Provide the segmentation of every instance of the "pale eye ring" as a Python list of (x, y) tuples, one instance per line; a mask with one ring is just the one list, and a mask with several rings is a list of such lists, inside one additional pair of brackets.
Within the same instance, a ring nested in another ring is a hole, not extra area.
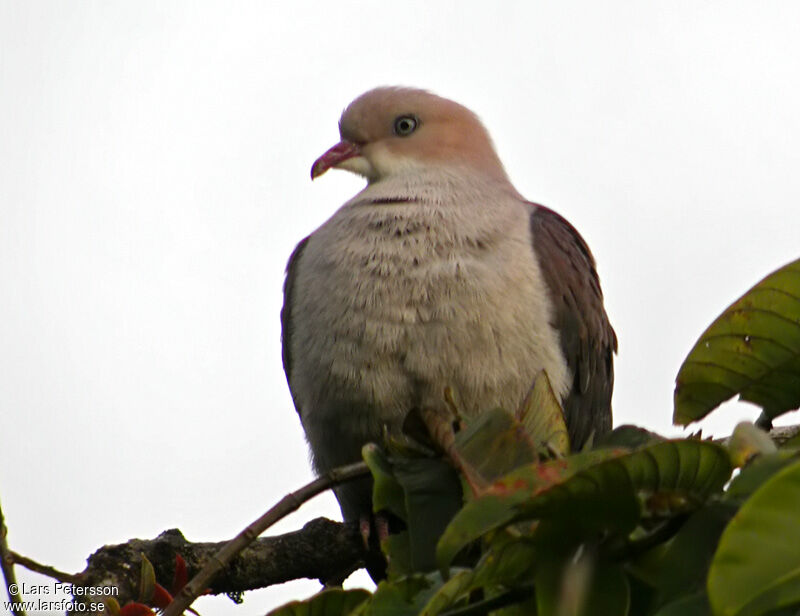
[(394, 120), (394, 133), (398, 136), (405, 137), (410, 135), (415, 131), (419, 124), (418, 117), (411, 115), (401, 115)]

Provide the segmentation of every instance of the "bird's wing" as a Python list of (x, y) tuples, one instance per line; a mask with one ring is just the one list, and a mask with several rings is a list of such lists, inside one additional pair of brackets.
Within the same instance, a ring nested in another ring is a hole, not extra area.
[(603, 306), (603, 298), (593, 256), (584, 240), (571, 224), (551, 209), (532, 203), (531, 228), (534, 247), (553, 305), (553, 325), (559, 333), (562, 351), (574, 379), (571, 388), (562, 401), (573, 449), (580, 448), (593, 431), (597, 436), (611, 429), (611, 399), (614, 378), (613, 355), (617, 349), (617, 338)]
[[(291, 309), (294, 303), (294, 298), (295, 284), (297, 276), (297, 266), (299, 262), (303, 251), (310, 237), (306, 237), (297, 245), (290, 257), (286, 269), (286, 277), (284, 285), (284, 303), (281, 311), (282, 343), (282, 355), (283, 365), (290, 391), (292, 390), (291, 381), (291, 369), (292, 365), (291, 348), (291, 337), (293, 329), (291, 315)], [(297, 400), (295, 398), (295, 405), (299, 414), (302, 414), (301, 410), (297, 404)]]

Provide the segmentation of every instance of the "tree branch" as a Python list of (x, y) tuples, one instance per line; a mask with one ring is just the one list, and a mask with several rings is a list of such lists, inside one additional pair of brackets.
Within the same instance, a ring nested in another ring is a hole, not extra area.
[[(235, 601), (241, 593), (301, 578), (318, 579), (321, 583), (337, 584), (363, 565), (365, 546), (356, 524), (345, 524), (318, 517), (309, 522), (300, 530), (272, 537), (258, 538), (231, 561), (221, 574), (217, 575), (207, 587), (211, 594), (229, 594)], [(90, 556), (85, 571), (74, 575), (57, 572), (13, 552), (9, 552), (15, 563), (93, 592), (95, 601), (110, 595), (121, 605), (138, 600), (142, 554), (153, 564), (158, 582), (168, 588), (174, 575), (175, 557), (178, 553), (186, 562), (190, 574), (200, 571), (231, 542), (188, 542), (178, 529), (163, 531), (156, 539), (133, 539), (123, 544), (103, 546)], [(86, 596), (76, 596), (75, 600), (85, 600)], [(85, 614), (76, 610), (73, 614)]]
[(202, 594), (215, 576), (224, 568), (246, 547), (268, 528), (318, 494), (334, 486), (368, 474), (369, 470), (365, 462), (361, 462), (354, 464), (335, 468), (296, 491), (287, 495), (276, 505), (242, 531), (207, 562), (201, 571), (192, 578), (163, 612), (163, 616), (180, 616), (196, 597)]
[[(12, 555), (9, 550), (7, 542), (7, 530), (1, 504), (0, 506), (0, 568), (4, 580), (7, 593), (9, 599), (12, 603), (21, 601), (22, 599), (18, 589), (14, 569), (14, 560)], [(15, 609), (11, 611), (16, 616), (25, 616), (25, 611)]]
[[(9, 586), (14, 582), (13, 563), (19, 564), (37, 572), (71, 583), (79, 589), (73, 595), (78, 603), (90, 596), (95, 602), (105, 597), (113, 597), (121, 607), (131, 601), (141, 601), (139, 591), (142, 556), (152, 564), (157, 581), (164, 587), (172, 586), (168, 580), (174, 580), (176, 555), (180, 555), (186, 563), (187, 571), (196, 574), (179, 592), (164, 612), (165, 616), (181, 614), (196, 597), (207, 592), (214, 594), (228, 593), (235, 601), (242, 592), (301, 578), (319, 579), (323, 583), (340, 584), (350, 573), (363, 566), (367, 550), (357, 524), (346, 525), (321, 518), (309, 522), (301, 530), (274, 537), (257, 538), (268, 528), (318, 494), (339, 484), (368, 474), (369, 470), (364, 461), (334, 469), (285, 497), (230, 541), (218, 543), (189, 543), (177, 529), (162, 532), (155, 540), (133, 539), (124, 544), (102, 547), (89, 557), (87, 569), (76, 575), (59, 572), (8, 550), (0, 510), (0, 553), (3, 571)], [(89, 613), (75, 609), (71, 612), (76, 615)]]
[(8, 550), (9, 555), (14, 564), (17, 564), (29, 570), (54, 579), (65, 584), (80, 584), (80, 574), (72, 574), (60, 571), (52, 566), (41, 564), (34, 560), (17, 553), (12, 550)]

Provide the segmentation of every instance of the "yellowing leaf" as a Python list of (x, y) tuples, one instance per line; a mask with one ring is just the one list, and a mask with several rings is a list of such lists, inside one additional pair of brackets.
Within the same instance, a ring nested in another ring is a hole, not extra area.
[(570, 450), (569, 436), (563, 410), (545, 372), (541, 371), (537, 377), (522, 406), (517, 413), (517, 419), (523, 424), (528, 435), (537, 448), (544, 448), (549, 452), (555, 452), (561, 455), (567, 455)]

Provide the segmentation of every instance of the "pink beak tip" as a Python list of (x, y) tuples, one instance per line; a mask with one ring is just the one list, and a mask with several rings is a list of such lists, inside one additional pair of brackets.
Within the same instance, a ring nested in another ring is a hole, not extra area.
[(348, 159), (359, 155), (360, 151), (357, 145), (348, 141), (343, 140), (332, 147), (316, 160), (312, 166), (311, 171), (311, 178), (312, 180), (324, 174), (327, 170)]
[(327, 171), (327, 167), (326, 167), (321, 159), (317, 159), (314, 163), (311, 168), (310, 176), (312, 181)]

